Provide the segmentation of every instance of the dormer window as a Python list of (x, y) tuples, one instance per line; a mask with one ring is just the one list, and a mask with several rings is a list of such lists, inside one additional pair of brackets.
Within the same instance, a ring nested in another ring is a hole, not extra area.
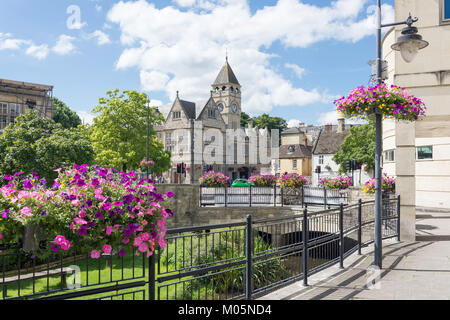
[(216, 110), (211, 109), (206, 110), (208, 111), (208, 118), (216, 118), (215, 111)]
[(176, 111), (172, 113), (173, 115), (173, 119), (181, 119), (181, 113), (180, 111)]
[(295, 150), (294, 146), (289, 146), (288, 149), (288, 153), (291, 154), (295, 151)]

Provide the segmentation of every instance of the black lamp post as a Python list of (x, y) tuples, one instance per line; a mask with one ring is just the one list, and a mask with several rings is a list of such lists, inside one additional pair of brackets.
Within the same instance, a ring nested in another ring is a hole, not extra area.
[[(376, 78), (378, 84), (382, 83), (382, 59), (381, 28), (399, 25), (408, 25), (402, 30), (402, 34), (391, 48), (400, 52), (404, 60), (408, 63), (412, 61), (419, 50), (428, 46), (428, 42), (423, 40), (421, 36), (417, 33), (417, 28), (411, 25), (419, 20), (416, 18), (412, 18), (410, 14), (406, 21), (385, 24), (381, 24), (381, 0), (377, 0), (377, 49), (376, 72)], [(376, 114), (376, 139), (375, 162), (375, 177), (376, 181), (375, 188), (375, 247), (374, 264), (381, 269), (382, 267), (382, 220), (381, 216), (382, 206), (382, 177), (381, 158), (382, 136), (382, 114)]]

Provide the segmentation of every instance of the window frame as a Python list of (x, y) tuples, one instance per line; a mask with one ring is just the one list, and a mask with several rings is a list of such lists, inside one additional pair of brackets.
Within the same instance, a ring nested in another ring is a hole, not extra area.
[[(4, 115), (8, 115), (9, 106), (8, 103), (4, 102), (0, 102), (0, 114)], [(4, 112), (4, 107), (6, 107), (6, 112)]]
[[(388, 163), (389, 162), (395, 162), (395, 149), (392, 149), (384, 151), (384, 162)], [(388, 153), (391, 153), (392, 151), (392, 159), (388, 159), (387, 156)]]
[[(433, 161), (434, 157), (433, 156), (433, 145), (426, 145), (422, 146), (417, 146), (416, 149), (416, 161)], [(421, 159), (419, 159), (419, 148), (424, 148), (427, 147), (431, 147), (431, 158)]]
[[(441, 0), (440, 3), (440, 24), (450, 24), (450, 16), (446, 18), (445, 15), (445, 11), (446, 5), (449, 5), (450, 7), (450, 0)], [(450, 13), (450, 9), (448, 9), (449, 11), (449, 15)]]
[(323, 165), (324, 163), (324, 156), (323, 155), (319, 155), (318, 159), (318, 163), (319, 165)]
[(293, 159), (292, 162), (292, 169), (295, 169), (295, 171), (298, 167), (297, 159)]

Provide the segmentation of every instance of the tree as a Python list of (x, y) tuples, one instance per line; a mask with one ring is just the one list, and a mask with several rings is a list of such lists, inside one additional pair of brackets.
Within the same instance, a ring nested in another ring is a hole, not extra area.
[(240, 126), (243, 127), (247, 127), (248, 125), (248, 121), (250, 118), (250, 116), (244, 112), (241, 113), (240, 122)]
[[(135, 169), (139, 167), (141, 162), (146, 156), (147, 126), (147, 103), (150, 103), (146, 94), (127, 90), (121, 92), (117, 89), (106, 92), (107, 97), (103, 97), (99, 99), (99, 104), (93, 109), (93, 113), (99, 114), (94, 120), (93, 124), (89, 127), (89, 135), (96, 153), (95, 162), (102, 166), (113, 167), (120, 170)], [(161, 140), (157, 138), (153, 125), (158, 124), (162, 124), (164, 120), (163, 115), (154, 113), (154, 108), (151, 108), (149, 115), (150, 131), (149, 129), (149, 150), (150, 160), (156, 162), (151, 171), (157, 173), (167, 171), (170, 167), (170, 153), (164, 150), (164, 146)]]
[[(270, 115), (264, 113), (260, 116), (256, 117), (253, 118), (253, 125), (261, 129), (268, 128), (269, 132), (273, 129), (277, 129), (281, 132), (287, 128), (287, 122), (283, 119), (279, 117), (275, 117), (269, 116)], [(250, 116), (244, 112), (241, 113), (241, 118), (240, 122), (242, 127), (247, 127), (248, 125), (248, 121), (250, 118)]]
[(346, 173), (346, 165), (347, 161), (356, 160), (361, 163), (367, 165), (367, 169), (371, 171), (374, 167), (375, 149), (375, 127), (373, 121), (360, 126), (351, 127), (350, 134), (342, 142), (340, 150), (332, 157), (334, 162), (340, 165), (339, 173)]
[(53, 107), (55, 108), (55, 112), (53, 118), (54, 121), (61, 124), (64, 128), (68, 129), (69, 128), (75, 128), (82, 123), (80, 117), (73, 111), (62, 101), (55, 97), (53, 99)]
[(57, 173), (52, 170), (62, 167), (67, 167), (73, 165), (73, 163), (82, 164), (91, 164), (94, 156), (94, 151), (89, 140), (81, 134), (77, 128), (66, 129), (51, 119), (39, 117), (37, 111), (29, 110), (24, 114), (17, 117), (15, 123), (8, 126), (0, 137), (0, 171), (5, 174), (11, 174), (22, 171), (26, 174), (36, 172), (40, 177), (44, 177), (49, 181), (57, 177)]
[(269, 132), (273, 129), (277, 129), (281, 132), (287, 128), (287, 124), (285, 120), (279, 117), (272, 117), (265, 113), (260, 116), (254, 118), (254, 126), (256, 126), (261, 129), (268, 128)]

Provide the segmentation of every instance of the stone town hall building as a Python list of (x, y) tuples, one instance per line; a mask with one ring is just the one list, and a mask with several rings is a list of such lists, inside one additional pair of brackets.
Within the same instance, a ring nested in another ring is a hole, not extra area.
[[(163, 175), (167, 183), (197, 183), (200, 176), (209, 169), (226, 174), (233, 180), (240, 178), (247, 178), (253, 174), (264, 172), (270, 172), (270, 157), (268, 162), (263, 158), (270, 155), (270, 137), (266, 129), (254, 128), (250, 119), (247, 128), (241, 128), (240, 124), (241, 112), (241, 86), (227, 60), (211, 86), (210, 97), (206, 102), (192, 102), (181, 99), (178, 92), (163, 125), (155, 127), (157, 137), (163, 141), (166, 150), (171, 151), (172, 155), (171, 160), (172, 168)], [(233, 129), (236, 134), (241, 135), (241, 139), (233, 138), (234, 143), (227, 141), (227, 129)], [(186, 163), (186, 174), (181, 175), (177, 174), (177, 163)], [(266, 141), (266, 154), (262, 149), (263, 159), (259, 155), (260, 141)], [(264, 137), (257, 143), (249, 138), (250, 133), (255, 136)], [(234, 147), (232, 156), (227, 150), (227, 144), (229, 149)], [(258, 154), (255, 161), (254, 153)], [(204, 154), (211, 155), (205, 158)], [(249, 152), (253, 154), (249, 158)]]

